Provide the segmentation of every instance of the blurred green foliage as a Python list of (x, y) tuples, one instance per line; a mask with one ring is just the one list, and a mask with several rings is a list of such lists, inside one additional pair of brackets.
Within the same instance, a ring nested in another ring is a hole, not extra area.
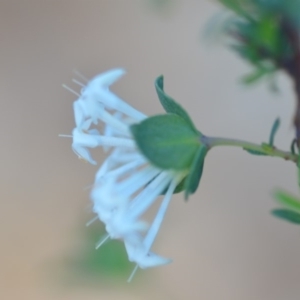
[(176, 0), (147, 0), (149, 7), (158, 12), (164, 12), (162, 13), (168, 12), (173, 5), (175, 1)]
[(300, 199), (284, 191), (279, 190), (275, 192), (274, 196), (278, 203), (282, 205), (285, 208), (280, 209), (276, 209), (272, 211), (272, 214), (280, 218), (295, 224), (300, 224)]
[(300, 0), (217, 0), (232, 12), (224, 23), (223, 32), (231, 38), (230, 47), (240, 55), (244, 59), (251, 63), (254, 68), (252, 72), (242, 78), (242, 82), (246, 84), (251, 84), (256, 82), (263, 78), (269, 78), (271, 81), (271, 87), (276, 90), (276, 84), (274, 87), (273, 77), (275, 72), (280, 69), (292, 73), (291, 66), (295, 53), (290, 33), (287, 32), (291, 30), (299, 33), (300, 25), (299, 15), (300, 7)]
[(84, 247), (73, 248), (73, 252), (69, 253), (66, 260), (64, 261), (65, 279), (68, 283), (73, 283), (77, 285), (95, 282), (99, 284), (103, 281), (112, 283), (119, 282), (125, 282), (133, 269), (134, 265), (128, 261), (128, 258), (123, 244), (116, 240), (109, 240), (102, 245), (99, 249), (95, 249), (96, 245), (102, 237), (106, 235), (104, 226), (99, 224), (93, 224), (89, 227), (83, 226), (80, 227), (84, 229), (80, 231), (80, 244), (84, 245)]
[(77, 260), (73, 263), (83, 272), (91, 274), (109, 276), (127, 276), (130, 272), (132, 268), (132, 264), (128, 260), (123, 244), (118, 241), (114, 240), (109, 240), (96, 250), (95, 246), (101, 237), (101, 236), (106, 235), (105, 229), (102, 225), (99, 231), (99, 226), (92, 226), (86, 227), (83, 237), (87, 246), (82, 252), (78, 252)]

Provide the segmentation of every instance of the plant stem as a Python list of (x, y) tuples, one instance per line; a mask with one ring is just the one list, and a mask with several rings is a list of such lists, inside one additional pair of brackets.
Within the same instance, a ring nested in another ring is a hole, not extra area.
[(201, 142), (207, 146), (210, 149), (217, 146), (227, 146), (238, 147), (243, 149), (247, 151), (251, 151), (259, 153), (262, 155), (270, 156), (274, 157), (278, 157), (295, 162), (297, 162), (298, 158), (298, 155), (285, 151), (278, 149), (265, 143), (261, 144), (261, 145), (241, 140), (229, 139), (225, 138), (213, 137), (201, 136)]

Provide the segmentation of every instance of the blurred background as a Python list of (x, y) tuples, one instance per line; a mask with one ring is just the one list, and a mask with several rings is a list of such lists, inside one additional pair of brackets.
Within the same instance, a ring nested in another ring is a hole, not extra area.
[[(249, 71), (249, 66), (223, 46), (205, 38), (203, 33), (207, 23), (221, 8), (215, 1), (195, 0), (153, 1), (147, 0), (0, 0), (0, 112), (1, 147), (0, 192), (1, 198), (0, 299), (44, 300), (53, 299), (163, 299), (248, 300), (252, 299), (277, 300), (298, 300), (300, 296), (300, 240), (299, 227), (281, 221), (271, 216), (269, 211), (276, 206), (270, 193), (279, 187), (298, 194), (295, 168), (293, 164), (276, 159), (252, 156), (238, 149), (228, 148), (214, 149), (207, 157), (200, 188), (187, 204), (181, 194), (174, 197), (154, 247), (155, 251), (174, 260), (172, 264), (160, 268), (138, 271), (131, 285), (125, 282), (134, 266), (127, 262), (125, 250), (120, 242), (109, 242), (97, 251), (94, 245), (104, 232), (100, 224), (96, 223), (87, 228), (84, 224), (92, 218), (88, 192), (84, 188), (92, 183), (97, 167), (81, 162), (72, 152), (70, 139), (59, 138), (57, 134), (70, 134), (74, 126), (72, 103), (77, 97), (62, 88), (62, 82), (79, 91), (72, 81), (74, 68), (89, 78), (110, 68), (123, 67), (129, 73), (112, 87), (115, 92), (138, 109), (150, 115), (162, 112), (152, 83), (158, 75), (165, 74), (165, 90), (185, 107), (203, 134), (244, 139), (259, 143), (267, 139), (272, 123), (278, 115), (283, 121), (275, 143), (280, 147), (288, 149), (293, 133), (291, 120), (295, 102), (290, 82), (282, 73), (278, 77), (280, 93), (272, 94), (266, 85), (260, 84), (251, 88), (240, 86), (238, 78)], [(98, 159), (100, 163), (105, 158), (100, 152)]]

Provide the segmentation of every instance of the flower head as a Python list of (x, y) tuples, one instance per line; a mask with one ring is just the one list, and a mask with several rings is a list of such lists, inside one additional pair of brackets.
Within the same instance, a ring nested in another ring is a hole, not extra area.
[[(198, 133), (189, 124), (182, 131), (183, 118), (170, 113), (173, 124), (167, 122), (157, 129), (161, 132), (167, 131), (167, 142), (171, 136), (171, 147), (173, 151), (168, 154), (169, 148), (160, 148), (165, 144), (165, 136), (149, 129), (148, 122), (161, 126), (161, 118), (153, 120), (129, 105), (109, 90), (109, 86), (124, 74), (123, 69), (115, 69), (99, 75), (93, 79), (82, 89), (80, 97), (73, 104), (76, 127), (73, 131), (73, 151), (81, 158), (93, 164), (97, 164), (91, 156), (89, 149), (99, 147), (108, 152), (108, 156), (96, 173), (95, 180), (90, 196), (93, 203), (93, 210), (104, 224), (108, 235), (112, 239), (119, 239), (123, 241), (130, 261), (135, 262), (139, 268), (153, 267), (169, 263), (170, 259), (164, 258), (152, 252), (151, 248), (156, 237), (173, 194), (181, 183), (188, 178), (189, 169), (182, 163), (176, 163), (174, 168), (167, 165), (175, 159), (173, 153), (179, 153), (185, 164), (190, 163), (193, 157), (198, 145)], [(152, 223), (148, 225), (142, 218), (144, 214), (160, 195), (164, 196), (157, 214)], [(188, 146), (184, 147), (174, 139), (174, 135), (189, 142)], [(162, 153), (167, 156), (161, 167), (157, 157)], [(146, 148), (143, 143), (143, 139), (147, 139)], [(153, 137), (147, 136), (148, 132), (152, 132)], [(155, 148), (157, 144), (158, 153), (154, 153)]]

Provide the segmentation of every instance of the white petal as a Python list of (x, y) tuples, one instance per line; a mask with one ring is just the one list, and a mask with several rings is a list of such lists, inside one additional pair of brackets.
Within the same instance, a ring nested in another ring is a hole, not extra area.
[(89, 82), (86, 88), (82, 91), (82, 95), (84, 96), (92, 92), (88, 90), (94, 90), (105, 89), (107, 88), (115, 82), (121, 77), (125, 74), (125, 70), (121, 69), (113, 69), (108, 71), (107, 71), (96, 76), (91, 80)]
[(144, 256), (137, 262), (140, 268), (144, 269), (147, 268), (151, 267), (155, 267), (171, 263), (172, 261), (171, 259), (160, 256), (152, 252), (149, 252)]
[(124, 70), (120, 69), (114, 69), (98, 75), (91, 80), (86, 87), (82, 89), (82, 98), (89, 101), (98, 101), (104, 104), (108, 108), (116, 110), (122, 112), (138, 121), (142, 120), (146, 118), (146, 116), (129, 105), (121, 99), (111, 92), (109, 90), (109, 86), (119, 79), (125, 72)]
[(138, 171), (127, 179), (124, 180), (116, 186), (117, 193), (121, 195), (124, 195), (124, 197), (129, 197), (139, 190), (141, 188), (153, 180), (161, 171), (158, 169), (151, 167), (153, 166), (149, 166), (139, 171)]
[(100, 145), (100, 142), (101, 136), (96, 135), (92, 134), (85, 133), (81, 130), (76, 128), (73, 131), (73, 144), (79, 145), (85, 147), (94, 148)]
[(137, 168), (141, 167), (142, 166), (146, 163), (146, 161), (143, 157), (139, 157), (134, 161), (132, 161), (112, 171), (107, 173), (106, 176), (111, 176), (119, 178), (125, 176), (123, 175), (128, 175), (128, 173), (131, 173), (137, 170)]
[(129, 260), (136, 263), (140, 268), (144, 269), (146, 268), (159, 266), (170, 263), (172, 261), (171, 259), (162, 257), (152, 252), (146, 251), (145, 247), (141, 244), (134, 244), (130, 242), (126, 241), (125, 240), (125, 245)]
[(164, 217), (171, 199), (171, 198), (176, 187), (179, 182), (179, 177), (177, 178), (175, 177), (170, 184), (162, 202), (158, 212), (148, 231), (146, 236), (144, 240), (144, 244), (147, 250), (149, 251), (156, 237)]
[(82, 107), (82, 103), (77, 100), (73, 104), (74, 115), (76, 127), (80, 127), (83, 123), (86, 117), (86, 115), (84, 111), (84, 108)]
[(170, 175), (166, 172), (162, 172), (148, 184), (132, 201), (129, 214), (130, 213), (133, 217), (138, 217), (144, 213), (153, 203), (157, 198), (166, 188), (171, 180)]
[(91, 156), (89, 151), (85, 148), (80, 145), (72, 143), (72, 148), (75, 154), (77, 154), (79, 158), (83, 159), (94, 165), (95, 165), (98, 163), (94, 160), (93, 160)]

